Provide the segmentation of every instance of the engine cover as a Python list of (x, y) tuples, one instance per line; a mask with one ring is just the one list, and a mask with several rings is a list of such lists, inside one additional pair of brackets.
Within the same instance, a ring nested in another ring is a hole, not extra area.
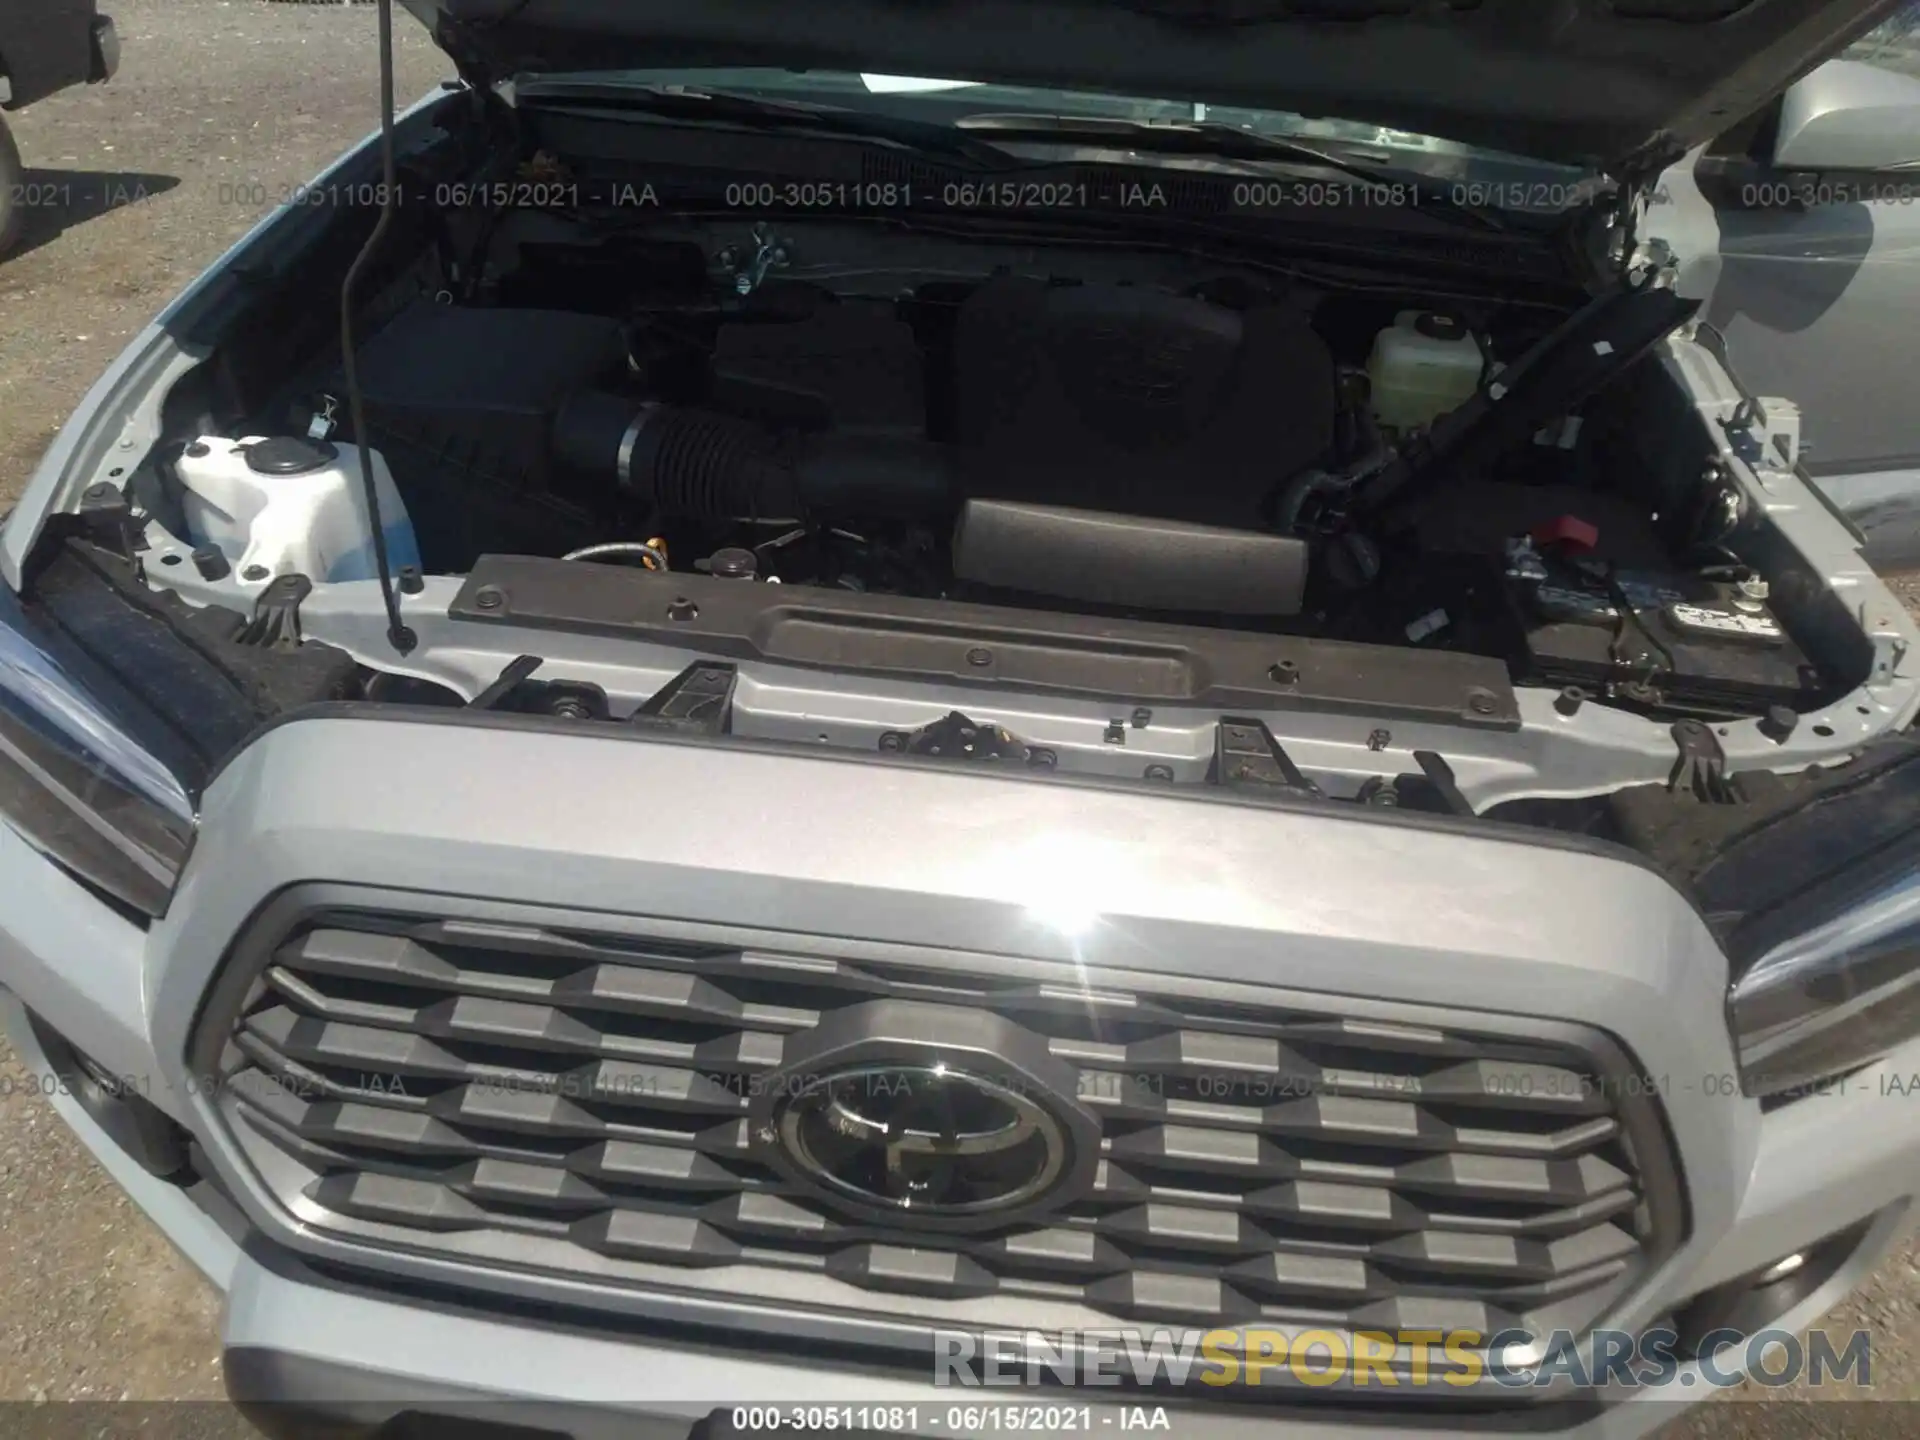
[(984, 284), (961, 306), (955, 336), (956, 414), (964, 486), (969, 494), (1249, 528), (1261, 525), (1263, 503), (1279, 482), (1322, 457), (1332, 440), (1336, 402), (1332, 355), (1302, 316), (1280, 307), (1237, 312), (1210, 303), (1151, 290), (1105, 285), (1054, 286), (1037, 279), (1007, 276)]

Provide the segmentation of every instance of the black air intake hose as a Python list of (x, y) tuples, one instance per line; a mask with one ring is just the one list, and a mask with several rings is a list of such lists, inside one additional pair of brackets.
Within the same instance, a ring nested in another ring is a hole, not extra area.
[(718, 518), (746, 516), (791, 517), (801, 513), (792, 467), (778, 454), (770, 436), (756, 425), (724, 415), (632, 400), (592, 390), (570, 397), (555, 416), (554, 445), (561, 460), (580, 470), (604, 475), (610, 471), (620, 487), (670, 514)]
[(947, 458), (942, 447), (911, 437), (828, 434), (785, 447), (758, 424), (726, 415), (587, 391), (570, 396), (555, 415), (552, 444), (559, 459), (576, 470), (612, 477), (621, 488), (669, 514), (718, 519), (748, 517), (785, 518), (820, 509), (920, 517), (944, 515), (952, 504)]
[(948, 448), (912, 435), (877, 433), (828, 433), (806, 439), (796, 450), (795, 477), (801, 497), (809, 506), (852, 513), (909, 518), (945, 518), (950, 515), (956, 491)]

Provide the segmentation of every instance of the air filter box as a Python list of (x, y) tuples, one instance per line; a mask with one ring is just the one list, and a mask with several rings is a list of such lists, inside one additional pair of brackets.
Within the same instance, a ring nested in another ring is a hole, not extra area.
[[(386, 456), (414, 517), (427, 568), (464, 568), (480, 550), (549, 553), (596, 537), (589, 515), (600, 499), (587, 485), (571, 487), (552, 461), (552, 417), (565, 396), (592, 384), (618, 378), (625, 370), (626, 346), (618, 320), (563, 311), (471, 308), (421, 303), (404, 311), (362, 344), (357, 357), (371, 443)], [(345, 394), (343, 378), (334, 393)]]

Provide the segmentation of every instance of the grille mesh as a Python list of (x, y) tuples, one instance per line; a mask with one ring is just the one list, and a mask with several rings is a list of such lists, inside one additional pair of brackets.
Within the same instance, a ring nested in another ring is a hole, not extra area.
[[(250, 1154), (277, 1156), (268, 1184), (313, 1223), (433, 1250), (539, 1240), (537, 1268), (599, 1272), (609, 1260), (668, 1267), (682, 1285), (730, 1291), (748, 1269), (831, 1277), (890, 1311), (888, 1292), (919, 1297), (928, 1314), (963, 1299), (971, 1321), (1019, 1328), (1059, 1319), (1213, 1325), (1266, 1319), (1352, 1329), (1545, 1330), (1588, 1325), (1644, 1265), (1655, 1229), (1612, 1081), (1580, 1050), (1422, 1026), (1144, 991), (1088, 990), (1021, 976), (552, 929), (336, 911), (308, 919), (277, 945), (240, 1005), (222, 1049), (219, 1102)], [(832, 1010), (885, 996), (994, 1010), (1040, 1036), (1080, 1073), (1081, 1100), (1102, 1117), (1102, 1159), (1092, 1193), (1039, 1222), (953, 1238), (846, 1221), (755, 1158), (745, 1117), (755, 1082), (778, 1066), (789, 1039)]]

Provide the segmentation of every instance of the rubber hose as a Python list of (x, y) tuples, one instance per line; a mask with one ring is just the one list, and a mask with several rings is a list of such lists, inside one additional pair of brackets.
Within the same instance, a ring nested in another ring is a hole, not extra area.
[(715, 519), (791, 517), (815, 510), (928, 518), (949, 513), (954, 488), (947, 448), (911, 435), (830, 434), (811, 436), (785, 447), (755, 422), (717, 413), (635, 400), (596, 390), (570, 396), (555, 416), (552, 441), (558, 459), (585, 474), (613, 477), (618, 486), (659, 513)]

